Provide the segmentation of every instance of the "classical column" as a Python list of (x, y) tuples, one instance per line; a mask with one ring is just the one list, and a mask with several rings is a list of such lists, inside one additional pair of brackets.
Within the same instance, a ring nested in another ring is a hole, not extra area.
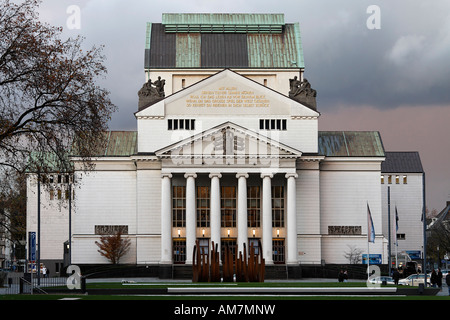
[(298, 175), (294, 173), (289, 173), (285, 176), (287, 179), (287, 219), (286, 223), (287, 239), (287, 264), (298, 264), (297, 241), (297, 230), (296, 207), (296, 179)]
[(172, 174), (162, 174), (161, 189), (161, 257), (160, 264), (172, 264), (172, 227), (171, 223), (172, 219), (171, 200), (171, 182)]
[(192, 264), (193, 258), (193, 248), (195, 244), (196, 236), (196, 216), (195, 179), (198, 176), (194, 173), (187, 173), (183, 176), (186, 178), (186, 241), (186, 264)]
[(243, 248), (245, 243), (248, 250), (247, 240), (248, 236), (247, 231), (247, 183), (246, 179), (250, 176), (244, 173), (239, 173), (235, 176), (238, 180), (238, 189), (237, 210), (238, 212), (237, 219), (238, 237), (237, 235), (238, 248), (238, 252), (244, 252)]
[(262, 180), (263, 178), (262, 185), (263, 192), (262, 199), (262, 242), (263, 255), (266, 264), (273, 264), (272, 247), (272, 206), (271, 183), (271, 178), (274, 176), (271, 174), (267, 174), (263, 173), (261, 176)]
[(218, 251), (221, 252), (221, 214), (220, 183), (219, 179), (223, 176), (219, 173), (212, 173), (208, 176), (211, 180), (210, 201), (210, 223), (211, 243), (214, 242), (214, 245), (218, 244)]

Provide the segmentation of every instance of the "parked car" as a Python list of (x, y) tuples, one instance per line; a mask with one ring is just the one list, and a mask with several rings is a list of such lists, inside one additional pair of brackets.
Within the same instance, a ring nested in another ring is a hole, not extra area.
[[(423, 285), (424, 281), (424, 277), (425, 278), (424, 274), (413, 274), (403, 279), (400, 279), (399, 281), (399, 285), (416, 286), (418, 286), (421, 282)], [(427, 275), (427, 285), (430, 285), (430, 276)]]
[(392, 277), (388, 276), (377, 276), (379, 277), (370, 278), (369, 281), (370, 283), (375, 284), (385, 284), (383, 283), (390, 284), (395, 284), (394, 279)]

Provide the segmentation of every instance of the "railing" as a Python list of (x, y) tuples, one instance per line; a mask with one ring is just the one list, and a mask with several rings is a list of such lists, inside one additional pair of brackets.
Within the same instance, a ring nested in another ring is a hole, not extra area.
[(67, 277), (43, 277), (38, 280), (35, 276), (31, 279), (26, 279), (22, 277), (8, 277), (5, 282), (3, 287), (0, 287), (0, 295), (9, 294), (46, 294), (46, 288), (56, 287), (61, 286), (67, 286)]

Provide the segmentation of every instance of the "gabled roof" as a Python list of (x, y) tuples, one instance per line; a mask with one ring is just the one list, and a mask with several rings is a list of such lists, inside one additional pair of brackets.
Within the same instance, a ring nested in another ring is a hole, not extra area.
[(172, 94), (162, 99), (144, 106), (135, 113), (135, 116), (139, 117), (148, 113), (153, 113), (152, 116), (157, 116), (164, 117), (164, 104), (169, 103), (188, 95), (197, 90), (201, 90), (207, 85), (227, 78), (238, 83), (246, 84), (264, 92), (269, 96), (274, 97), (280, 101), (282, 101), (288, 105), (292, 106), (291, 116), (300, 116), (317, 117), (321, 114), (312, 108), (301, 103), (273, 89), (255, 81), (236, 72), (227, 68), (226, 68), (183, 89), (175, 92)]
[(144, 65), (145, 69), (160, 68), (296, 68), (304, 68), (303, 50), (301, 43), (299, 23), (284, 23), (284, 14), (163, 14), (162, 23), (148, 23), (146, 34), (145, 61)]
[(422, 173), (424, 172), (419, 154), (418, 152), (386, 152), (386, 159), (382, 164), (381, 169), (382, 173)]

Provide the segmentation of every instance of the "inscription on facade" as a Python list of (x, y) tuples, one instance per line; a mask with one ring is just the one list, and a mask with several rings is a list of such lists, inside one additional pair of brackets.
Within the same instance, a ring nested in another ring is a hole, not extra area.
[(240, 90), (236, 87), (221, 87), (216, 90), (205, 90), (198, 94), (191, 94), (186, 100), (186, 106), (196, 108), (220, 107), (224, 108), (269, 107), (270, 101), (266, 98), (264, 94), (257, 94), (253, 91), (245, 90)]
[(361, 235), (361, 226), (328, 226), (328, 234), (331, 235)]
[(119, 232), (121, 232), (123, 234), (128, 234), (128, 226), (126, 225), (95, 225), (95, 234), (100, 235), (109, 235), (116, 234)]

